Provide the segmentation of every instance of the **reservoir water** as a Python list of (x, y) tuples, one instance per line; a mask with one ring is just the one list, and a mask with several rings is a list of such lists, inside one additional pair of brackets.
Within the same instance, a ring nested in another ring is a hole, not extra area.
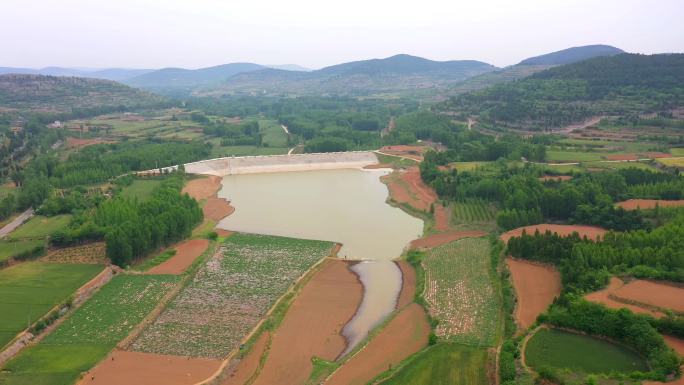
[(364, 297), (358, 311), (342, 332), (349, 342), (348, 351), (359, 342), (394, 309), (401, 286), (401, 272), (392, 259), (399, 257), (410, 241), (421, 236), (424, 222), (386, 203), (388, 189), (379, 179), (388, 170), (337, 169), (333, 170), (233, 175), (224, 177), (222, 188), (218, 195), (230, 201), (236, 209), (234, 213), (220, 222), (218, 227), (228, 230), (338, 242), (343, 245), (338, 253), (338, 257), (365, 261), (351, 266), (364, 286)]

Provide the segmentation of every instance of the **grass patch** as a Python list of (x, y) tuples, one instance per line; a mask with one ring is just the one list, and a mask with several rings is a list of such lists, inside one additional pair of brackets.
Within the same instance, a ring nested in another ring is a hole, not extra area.
[(20, 254), (24, 253), (29, 252), (44, 245), (46, 241), (42, 240), (20, 240), (16, 241), (0, 241), (0, 265), (5, 261)]
[(258, 120), (260, 133), (263, 135), (262, 139), (262, 143), (270, 147), (279, 147), (283, 148), (288, 146), (288, 140), (287, 135), (281, 126), (277, 121), (271, 120)]
[(635, 371), (649, 371), (646, 363), (638, 354), (618, 345), (602, 340), (588, 336), (571, 333), (554, 329), (541, 329), (528, 341), (525, 353), (527, 364), (535, 368), (550, 367), (568, 369), (585, 373), (601, 373), (620, 372), (627, 373)]
[(597, 169), (615, 170), (629, 168), (635, 168), (652, 171), (658, 171), (658, 169), (652, 166), (652, 162), (647, 162), (588, 162), (583, 164), (586, 168)]
[(469, 347), (451, 343), (440, 343), (421, 352), (414, 356), (391, 377), (380, 383), (386, 385), (421, 385), (425, 384), (438, 385), (462, 384), (475, 385), (486, 385), (490, 383), (487, 374), (487, 363), (488, 355), (485, 349)]
[(122, 197), (132, 199), (137, 199), (142, 202), (147, 200), (151, 197), (153, 192), (163, 181), (163, 179), (156, 179), (135, 179), (132, 184), (123, 188), (120, 194)]
[(71, 215), (59, 215), (51, 217), (35, 216), (15, 230), (6, 239), (42, 238), (46, 237), (59, 230), (65, 228), (70, 223)]
[(435, 330), (436, 335), (445, 340), (473, 346), (493, 346), (496, 342), (499, 333), (501, 300), (493, 285), (493, 279), (490, 275), (491, 270), (490, 243), (487, 238), (468, 238), (446, 244), (428, 251), (423, 263), (427, 275), (426, 284), (426, 299), (431, 316), (439, 322)]
[(25, 349), (16, 357), (7, 363), (0, 374), (0, 384), (41, 384), (62, 385), (73, 384), (80, 374), (96, 364), (152, 310), (163, 296), (178, 280), (176, 276), (134, 275), (119, 275), (97, 292), (94, 296), (78, 309), (55, 330), (38, 344)]
[(597, 161), (602, 159), (602, 154), (594, 152), (570, 151), (548, 150), (547, 153), (547, 162), (578, 162)]
[(168, 260), (176, 254), (176, 249), (170, 249), (162, 252), (151, 258), (146, 259), (141, 263), (132, 267), (132, 270), (144, 272)]
[(209, 140), (213, 145), (210, 152), (210, 158), (228, 157), (235, 156), (246, 156), (269, 155), (279, 155), (286, 154), (290, 150), (286, 147), (260, 147), (248, 145), (222, 146), (220, 144), (220, 138), (216, 138)]
[(480, 162), (454, 162), (449, 164), (449, 168), (455, 169), (459, 172), (468, 171), (474, 171), (490, 165), (493, 162), (478, 161)]
[(671, 148), (670, 151), (671, 154), (676, 157), (684, 157), (684, 148)]
[(0, 271), (0, 335), (0, 347), (8, 343), (15, 335), (40, 318), (56, 305), (67, 300), (75, 290), (91, 279), (104, 268), (98, 265), (74, 264), (62, 264), (35, 262), (26, 262), (9, 267)]
[(386, 164), (390, 165), (394, 168), (408, 168), (416, 165), (419, 163), (416, 161), (411, 159), (377, 153), (374, 154), (378, 157), (378, 162), (382, 164)]
[(660, 158), (656, 160), (656, 161), (666, 166), (684, 168), (684, 158)]

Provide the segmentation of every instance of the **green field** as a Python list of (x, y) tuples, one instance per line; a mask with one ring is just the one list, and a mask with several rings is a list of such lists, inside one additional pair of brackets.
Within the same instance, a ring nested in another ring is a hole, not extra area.
[(486, 222), (494, 220), (496, 213), (496, 208), (491, 203), (481, 200), (468, 200), (466, 201), (458, 202), (454, 203), (453, 214), (454, 218), (454, 222), (459, 223)]
[(8, 239), (40, 238), (46, 237), (68, 225), (71, 219), (71, 215), (66, 214), (64, 215), (59, 215), (51, 217), (37, 216), (34, 217), (9, 234)]
[(586, 147), (613, 151), (617, 150), (632, 153), (636, 152), (653, 151), (657, 151), (657, 145), (652, 143), (637, 142), (629, 141), (616, 141), (600, 140), (582, 139), (566, 138), (558, 141), (558, 143), (581, 147)]
[(214, 144), (210, 153), (210, 158), (237, 156), (246, 156), (269, 155), (279, 155), (286, 154), (290, 150), (285, 147), (267, 147), (245, 146), (220, 146), (220, 139), (214, 139), (209, 141)]
[(609, 342), (587, 336), (557, 330), (541, 329), (528, 341), (525, 353), (527, 365), (537, 368), (545, 367), (565, 368), (586, 373), (609, 373), (613, 371), (618, 372), (647, 371), (648, 367), (643, 359), (635, 352)]
[(584, 167), (594, 169), (599, 169), (614, 170), (628, 168), (636, 168), (640, 169), (653, 171), (657, 171), (658, 169), (652, 166), (650, 162), (587, 162), (582, 164)]
[(671, 148), (670, 151), (673, 156), (678, 157), (683, 157), (684, 155), (684, 148)]
[(548, 150), (547, 153), (547, 162), (577, 162), (596, 161), (602, 159), (602, 154), (594, 152), (570, 151)]
[(95, 365), (149, 313), (161, 299), (178, 281), (177, 276), (133, 275), (118, 275), (100, 290), (50, 334), (39, 343), (24, 350), (16, 357), (7, 363), (0, 373), (0, 384), (5, 385), (33, 384), (40, 385), (66, 385), (73, 384), (80, 374)]
[(480, 162), (454, 162), (449, 164), (449, 167), (455, 169), (459, 172), (476, 170), (485, 167), (493, 162), (479, 161)]
[(470, 238), (456, 241), (430, 250), (423, 261), (423, 265), (426, 271), (426, 299), (429, 305), (430, 314), (440, 322), (434, 330), (438, 337), (448, 341), (458, 342), (473, 346), (493, 346), (496, 342), (499, 333), (500, 299), (495, 290), (490, 275), (490, 241), (485, 238)]
[(487, 353), (485, 349), (462, 346), (457, 344), (442, 343), (431, 347), (412, 358), (389, 379), (380, 383), (384, 385), (422, 385), (426, 384), (435, 385), (467, 384), (472, 385), (489, 385), (489, 380), (487, 376)]
[[(194, 278), (170, 303), (158, 319), (141, 333), (131, 346), (133, 350), (146, 352), (212, 358), (222, 358), (237, 346), (240, 342), (293, 283), (317, 262), (329, 254), (332, 244), (328, 242), (304, 240), (281, 237), (237, 233), (227, 238), (221, 246), (219, 257), (211, 258), (201, 267)], [(240, 309), (240, 311), (227, 311), (227, 309)]]
[(262, 142), (265, 146), (272, 147), (279, 147), (283, 148), (288, 146), (288, 140), (287, 135), (281, 126), (280, 123), (274, 120), (258, 120), (260, 133), (264, 136), (262, 138)]
[(0, 263), (8, 259), (24, 252), (30, 251), (45, 244), (45, 241), (41, 239), (37, 240), (28, 240), (6, 241), (0, 241)]
[(0, 346), (4, 346), (18, 333), (47, 313), (51, 308), (67, 299), (78, 288), (91, 279), (104, 268), (98, 265), (45, 263), (39, 262), (25, 262), (0, 270), (0, 334)]
[(390, 165), (397, 168), (406, 168), (417, 165), (418, 163), (417, 161), (407, 158), (402, 158), (400, 157), (376, 153), (376, 158), (377, 156), (379, 164), (385, 164)]
[(135, 179), (132, 184), (123, 188), (120, 194), (123, 198), (137, 199), (140, 201), (144, 201), (148, 200), (151, 196), (154, 189), (158, 187), (162, 183), (163, 179)]

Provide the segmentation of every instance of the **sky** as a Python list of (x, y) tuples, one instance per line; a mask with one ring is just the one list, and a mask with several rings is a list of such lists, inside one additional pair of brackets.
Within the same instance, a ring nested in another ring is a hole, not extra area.
[(570, 47), (591, 44), (610, 44), (631, 52), (643, 53), (684, 52), (684, 0), (412, 0), (58, 0), (2, 0), (0, 7), (0, 66), (41, 68), (47, 66), (90, 68), (122, 67), (127, 68), (150, 68), (173, 67), (197, 68), (233, 62), (252, 62), (269, 65), (295, 63), (312, 69), (349, 61), (385, 57), (400, 53), (405, 53), (437, 60), (475, 59), (499, 66), (512, 65), (525, 58)]

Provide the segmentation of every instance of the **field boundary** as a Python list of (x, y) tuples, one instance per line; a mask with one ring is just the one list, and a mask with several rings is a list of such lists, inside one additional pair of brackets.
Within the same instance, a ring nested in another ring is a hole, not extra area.
[[(263, 332), (262, 327), (280, 305), (285, 303), (290, 294), (300, 291), (305, 283), (311, 278), (316, 271), (318, 271), (325, 261), (332, 258), (331, 256), (338, 244), (333, 242), (333, 246), (330, 251), (328, 256), (323, 257), (306, 271), (290, 285), (289, 289), (278, 298), (267, 312), (248, 334), (240, 340), (240, 344), (229, 353), (215, 372), (207, 378), (191, 385), (205, 385), (216, 384), (216, 380), (220, 377), (229, 366), (236, 355), (240, 353), (240, 347), (249, 344), (252, 338), (257, 338)], [(293, 299), (287, 305), (285, 311), (289, 308)], [(248, 349), (245, 353), (249, 352)]]
[[(103, 270), (90, 280), (77, 289), (65, 300), (54, 306), (28, 327), (19, 333), (9, 342), (4, 346), (0, 352), (0, 365), (2, 365), (21, 352), (24, 348), (34, 345), (38, 343), (56, 328), (92, 296), (103, 286), (111, 280), (115, 273), (115, 269), (108, 265)], [(37, 324), (56, 312), (58, 312), (66, 306), (67, 310), (42, 330), (34, 335), (29, 331)], [(71, 300), (71, 305), (67, 305)]]

